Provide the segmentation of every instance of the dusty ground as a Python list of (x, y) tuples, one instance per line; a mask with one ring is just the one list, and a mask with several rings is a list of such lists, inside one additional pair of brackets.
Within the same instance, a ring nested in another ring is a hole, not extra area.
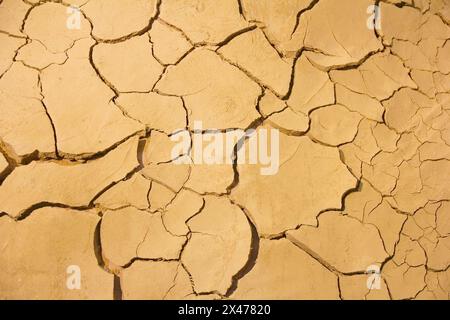
[[(367, 0), (67, 0), (63, 1), (0, 0), (0, 269), (0, 299), (28, 298), (138, 299), (268, 299), (449, 299), (450, 289), (450, 4), (448, 0), (371, 1)], [(184, 165), (173, 163), (171, 133), (185, 127), (193, 133), (193, 121), (202, 121), (203, 129), (217, 129), (226, 136), (224, 129), (273, 128), (280, 129), (280, 168), (276, 175), (261, 175), (256, 164)], [(371, 19), (371, 6), (376, 2), (381, 10)]]

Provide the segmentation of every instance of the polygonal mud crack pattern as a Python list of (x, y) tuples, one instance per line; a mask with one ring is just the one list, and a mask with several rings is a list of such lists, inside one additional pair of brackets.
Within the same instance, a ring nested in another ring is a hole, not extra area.
[[(449, 299), (450, 293), (450, 4), (448, 0), (401, 1), (397, 0), (306, 0), (284, 1), (260, 0), (126, 0), (122, 1), (92, 0), (0, 0), (0, 269), (0, 299), (55, 299)], [(252, 138), (243, 138), (241, 130), (253, 130), (259, 136), (279, 130), (266, 147), (279, 155), (273, 173), (264, 176), (265, 165), (246, 162), (245, 155), (252, 153)], [(195, 153), (211, 141), (228, 141), (232, 137), (240, 137), (218, 155), (224, 163), (202, 164), (195, 161)], [(183, 132), (188, 148), (177, 148), (179, 134)], [(73, 270), (81, 270), (80, 283), (73, 282)], [(370, 6), (380, 11), (371, 19)]]

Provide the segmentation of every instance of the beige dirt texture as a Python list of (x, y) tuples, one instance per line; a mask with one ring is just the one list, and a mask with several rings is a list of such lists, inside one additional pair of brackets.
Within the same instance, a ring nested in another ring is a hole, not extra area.
[[(0, 0), (0, 300), (25, 299), (135, 299), (146, 300), (223, 299), (430, 300), (450, 300), (450, 0)], [(275, 171), (268, 173), (268, 161), (276, 158)], [(180, 148), (183, 138), (189, 147)]]

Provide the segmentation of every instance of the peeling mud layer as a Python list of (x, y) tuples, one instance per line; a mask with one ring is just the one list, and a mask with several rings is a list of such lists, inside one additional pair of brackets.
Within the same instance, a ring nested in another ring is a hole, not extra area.
[[(0, 0), (0, 299), (450, 299), (450, 0), (85, 0)], [(214, 133), (224, 138), (236, 130), (279, 130), (279, 168), (274, 175), (261, 175), (259, 165), (239, 161), (239, 151), (250, 148), (247, 138), (238, 142), (229, 156), (233, 163), (211, 165), (176, 161), (192, 157), (190, 153), (174, 154), (174, 131), (185, 130), (192, 141), (199, 135)], [(195, 130), (195, 122), (202, 122), (202, 131)]]

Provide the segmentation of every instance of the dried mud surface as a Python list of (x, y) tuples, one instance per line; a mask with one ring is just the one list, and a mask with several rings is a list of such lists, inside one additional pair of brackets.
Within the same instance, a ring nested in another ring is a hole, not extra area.
[[(68, 0), (62, 1), (0, 0), (0, 270), (0, 299), (450, 299), (450, 2), (446, 0), (221, 0)], [(261, 176), (258, 165), (179, 165), (170, 153), (172, 131), (187, 128), (194, 137), (193, 121), (202, 121), (204, 130), (248, 129), (275, 128), (280, 131), (280, 168), (276, 175)], [(67, 289), (67, 268), (73, 264), (81, 270), (81, 289)], [(69, 29), (66, 23), (70, 6), (80, 7), (80, 29)], [(371, 4), (380, 8), (381, 28), (367, 28)], [(370, 266), (380, 268), (379, 288), (367, 287)]]

